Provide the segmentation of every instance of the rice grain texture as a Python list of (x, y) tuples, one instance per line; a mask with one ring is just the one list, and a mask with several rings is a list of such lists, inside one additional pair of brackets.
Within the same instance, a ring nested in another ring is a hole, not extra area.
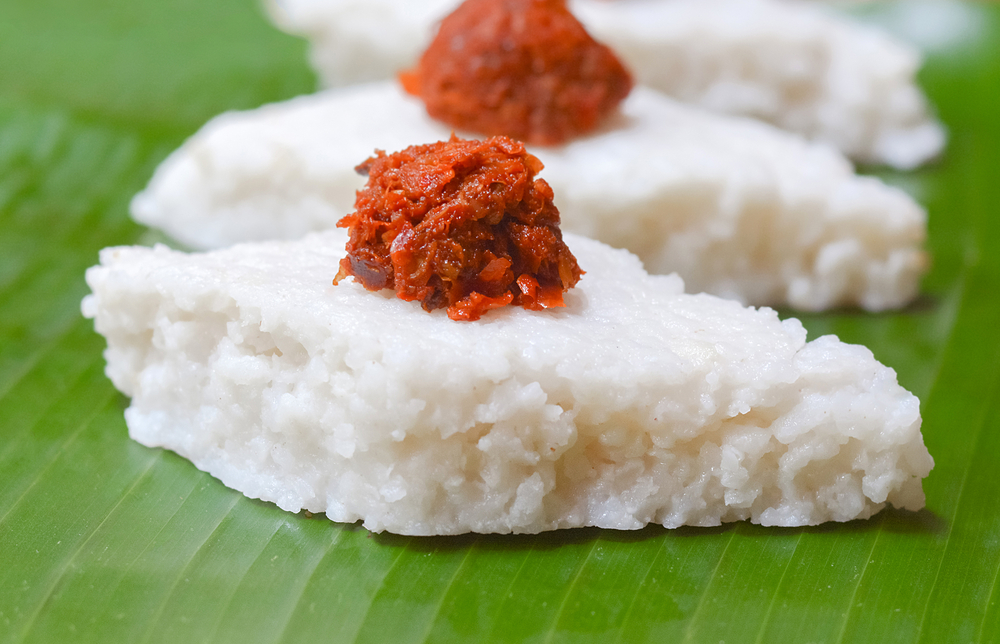
[(473, 532), (528, 533), (582, 525), (635, 530), (649, 523), (704, 526), (746, 519), (766, 525), (793, 526), (868, 517), (888, 504), (913, 511), (925, 505), (921, 482), (933, 465), (920, 434), (919, 403), (865, 347), (843, 344), (831, 335), (808, 343), (801, 323), (707, 295), (685, 295), (677, 276), (648, 276), (634, 256), (570, 234), (565, 236), (588, 274), (566, 297), (566, 309), (533, 312), (506, 307), (471, 323), (457, 323), (386, 294), (371, 293), (349, 281), (330, 285), (347, 236), (336, 229), (295, 242), (248, 244), (204, 254), (184, 254), (162, 246), (105, 248), (100, 265), (89, 269), (83, 310), (107, 341), (107, 375), (132, 401), (125, 413), (130, 435), (142, 444), (170, 448), (233, 488), (291, 511), (325, 512), (335, 522), (363, 521), (368, 530), (420, 535)]
[[(903, 306), (914, 297), (927, 264), (922, 248), (926, 232), (926, 214), (907, 194), (874, 178), (855, 175), (849, 162), (827, 146), (809, 143), (760, 122), (715, 115), (687, 107), (647, 88), (635, 88), (615, 120), (595, 134), (558, 147), (530, 147), (546, 166), (539, 176), (552, 185), (564, 228), (635, 252), (651, 273), (679, 273), (693, 292), (707, 292), (752, 304), (822, 310), (845, 305), (880, 311)], [(310, 231), (333, 227), (340, 218), (353, 211), (355, 193), (365, 182), (353, 169), (377, 148), (391, 152), (413, 145), (448, 139), (453, 130), (429, 118), (420, 103), (389, 81), (332, 91), (244, 112), (221, 114), (160, 165), (148, 187), (132, 201), (132, 216), (195, 248), (214, 248), (248, 240), (295, 239)]]
[[(931, 116), (927, 101), (915, 81), (922, 60), (917, 50), (882, 31), (838, 15), (817, 3), (781, 0), (571, 0), (570, 8), (595, 38), (613, 48), (634, 74), (637, 81), (685, 102), (717, 112), (754, 117), (815, 140), (827, 142), (858, 161), (885, 164), (902, 169), (914, 168), (939, 154), (945, 143), (944, 128)], [(436, 24), (460, 3), (453, 0), (269, 0), (270, 12), (280, 27), (310, 39), (312, 62), (327, 88), (390, 78), (414, 65), (436, 31)]]

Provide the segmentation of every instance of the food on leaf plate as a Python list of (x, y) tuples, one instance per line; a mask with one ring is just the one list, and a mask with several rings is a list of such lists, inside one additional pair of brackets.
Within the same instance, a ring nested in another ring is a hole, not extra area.
[[(757, 303), (788, 303), (808, 310), (853, 303), (873, 310), (900, 305), (914, 295), (923, 264), (924, 213), (910, 198), (876, 180), (857, 176), (841, 155), (760, 123), (701, 113), (643, 87), (631, 94), (632, 78), (611, 51), (591, 39), (559, 0), (470, 0), (442, 24), (437, 41), (402, 78), (409, 96), (394, 81), (335, 91), (215, 119), (167, 160), (133, 203), (133, 215), (195, 247), (223, 246), (246, 239), (307, 237), (294, 241), (259, 241), (192, 255), (159, 246), (108, 248), (88, 273), (83, 312), (107, 340), (107, 375), (132, 401), (125, 413), (130, 435), (145, 445), (167, 447), (248, 496), (380, 530), (416, 535), (474, 532), (527, 533), (577, 526), (636, 529), (648, 524), (708, 526), (741, 519), (783, 527), (867, 518), (887, 505), (914, 511), (924, 506), (922, 480), (934, 465), (921, 437), (919, 403), (868, 350), (827, 336), (808, 343), (801, 323), (708, 294), (686, 295), (681, 276), (648, 274), (634, 254), (561, 230), (560, 225), (633, 249), (654, 272), (677, 271), (699, 288)], [(520, 136), (539, 148), (500, 135), (480, 141), (458, 138), (452, 127)]]
[[(88, 270), (83, 312), (107, 340), (107, 375), (132, 401), (125, 414), (131, 436), (143, 444), (172, 449), (233, 488), (291, 511), (325, 512), (335, 522), (362, 521), (369, 530), (421, 535), (473, 532), (526, 533), (579, 526), (636, 529), (648, 524), (708, 526), (746, 519), (766, 525), (793, 526), (867, 518), (887, 505), (914, 511), (924, 506), (922, 480), (934, 465), (921, 437), (919, 403), (867, 349), (826, 336), (808, 343), (801, 323), (706, 294), (687, 295), (680, 277), (648, 275), (634, 255), (560, 230), (548, 186), (533, 174), (538, 162), (511, 140), (452, 141), (377, 156), (361, 165), (370, 181), (344, 226), (296, 240), (252, 243), (191, 255), (162, 246), (105, 248), (99, 265)], [(516, 306), (482, 306), (473, 316), (451, 315), (480, 296), (499, 299), (502, 287)]]
[[(810, 138), (832, 144), (856, 160), (911, 169), (938, 154), (945, 141), (943, 129), (930, 115), (927, 102), (914, 80), (921, 61), (917, 51), (877, 29), (857, 23), (815, 3), (772, 0), (572, 0), (570, 8), (597, 39), (611, 46), (636, 76), (637, 81), (689, 103), (718, 112), (756, 117)], [(391, 78), (410, 67), (430, 41), (440, 20), (460, 4), (454, 0), (270, 0), (271, 12), (279, 26), (310, 39), (312, 61), (327, 87)]]

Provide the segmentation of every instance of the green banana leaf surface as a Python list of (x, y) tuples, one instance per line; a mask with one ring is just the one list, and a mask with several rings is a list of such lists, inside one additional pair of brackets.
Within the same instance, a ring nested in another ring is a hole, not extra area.
[[(812, 338), (829, 333), (869, 347), (922, 402), (923, 434), (937, 465), (925, 483), (928, 508), (918, 513), (887, 510), (870, 520), (797, 529), (766, 528), (742, 523), (707, 529), (571, 530), (532, 536), (401, 537), (287, 512), (234, 492), (171, 452), (145, 448), (129, 440), (122, 412), (128, 403), (104, 376), (103, 341), (79, 312), (86, 270), (103, 246), (149, 242), (155, 237), (128, 219), (128, 201), (147, 181), (157, 163), (209, 118), (225, 109), (243, 109), (314, 90), (304, 43), (271, 28), (254, 0), (0, 0), (0, 642), (983, 642), (1000, 640), (1000, 251), (1000, 6), (963, 4), (962, 17), (949, 40), (930, 28), (922, 83), (951, 134), (943, 159), (913, 173), (873, 171), (914, 195), (928, 210), (930, 271), (919, 301), (904, 311), (874, 315), (845, 310), (803, 318)], [(913, 24), (899, 2), (858, 10), (860, 17), (912, 36), (929, 25)]]

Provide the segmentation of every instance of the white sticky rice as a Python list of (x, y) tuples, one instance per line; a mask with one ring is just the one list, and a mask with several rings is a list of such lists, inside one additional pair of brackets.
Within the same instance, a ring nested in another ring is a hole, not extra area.
[(83, 311), (107, 339), (107, 375), (132, 401), (125, 414), (131, 436), (142, 444), (172, 449), (234, 489), (292, 511), (324, 512), (335, 522), (363, 521), (367, 529), (417, 535), (475, 532), (528, 533), (582, 525), (635, 530), (647, 524), (708, 526), (745, 519), (767, 525), (792, 526), (869, 517), (888, 504), (914, 511), (925, 505), (921, 482), (934, 464), (921, 440), (919, 403), (867, 349), (826, 336), (809, 343), (801, 323), (707, 295), (686, 295), (677, 276), (648, 276), (633, 255), (575, 235), (564, 236), (587, 273), (562, 308), (538, 313), (507, 306), (471, 323), (452, 322), (441, 309), (428, 315), (416, 303), (366, 291), (350, 280), (331, 286), (347, 235), (338, 229), (297, 241), (248, 244), (204, 254), (184, 254), (162, 246), (105, 248), (100, 265), (89, 269)]
[[(921, 62), (918, 51), (881, 31), (837, 15), (816, 3), (770, 0), (572, 0), (570, 7), (595, 38), (610, 45), (633, 71), (638, 81), (676, 98), (718, 112), (756, 117), (816, 140), (828, 142), (859, 161), (888, 164), (900, 168), (913, 168), (939, 153), (945, 141), (943, 129), (929, 114), (927, 101), (914, 81)], [(458, 0), (270, 0), (271, 12), (279, 26), (310, 39), (312, 61), (326, 86), (331, 87), (394, 77), (399, 71), (413, 66), (432, 38), (439, 20), (460, 4)]]
[[(621, 113), (602, 131), (560, 147), (531, 149), (546, 165), (540, 176), (552, 185), (564, 228), (637, 253), (651, 273), (679, 272), (693, 292), (704, 291), (756, 305), (782, 305), (810, 311), (852, 305), (875, 311), (902, 306), (915, 297), (926, 262), (922, 249), (926, 227), (925, 211), (904, 193), (873, 178), (856, 176), (850, 163), (835, 151), (755, 121), (715, 115), (685, 106), (641, 86), (624, 102)], [(312, 230), (329, 228), (353, 209), (355, 193), (366, 181), (353, 170), (377, 148), (393, 152), (411, 145), (447, 139), (453, 131), (428, 117), (421, 103), (388, 81), (325, 92), (247, 112), (225, 114), (213, 120), (161, 165), (146, 190), (134, 199), (131, 212), (138, 221), (160, 229), (193, 248), (215, 248), (247, 240), (294, 239)]]

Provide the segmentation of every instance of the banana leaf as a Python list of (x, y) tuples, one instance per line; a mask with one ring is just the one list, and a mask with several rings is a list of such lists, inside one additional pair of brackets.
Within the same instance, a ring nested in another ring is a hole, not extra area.
[(532, 536), (400, 537), (293, 513), (241, 496), (168, 451), (148, 449), (128, 440), (122, 413), (127, 402), (103, 375), (103, 341), (79, 314), (84, 272), (104, 246), (148, 242), (156, 237), (127, 219), (128, 199), (146, 183), (155, 165), (212, 115), (313, 91), (304, 44), (271, 28), (253, 0), (5, 0), (0, 3), (0, 642), (274, 642), (983, 642), (1000, 640), (998, 589), (1000, 553), (1000, 252), (1000, 6), (915, 2), (942, 10), (936, 24), (914, 23), (903, 1), (858, 10), (860, 17), (925, 41), (928, 58), (920, 80), (950, 131), (949, 149), (939, 163), (911, 173), (875, 172), (919, 198), (930, 213), (929, 247), (933, 265), (919, 301), (904, 311), (875, 315), (843, 310), (804, 318), (811, 337), (829, 333), (869, 347), (922, 402), (924, 439), (938, 464), (926, 482), (927, 508), (917, 513), (886, 511), (870, 520), (795, 529), (766, 528), (742, 523), (707, 529), (571, 530)]

